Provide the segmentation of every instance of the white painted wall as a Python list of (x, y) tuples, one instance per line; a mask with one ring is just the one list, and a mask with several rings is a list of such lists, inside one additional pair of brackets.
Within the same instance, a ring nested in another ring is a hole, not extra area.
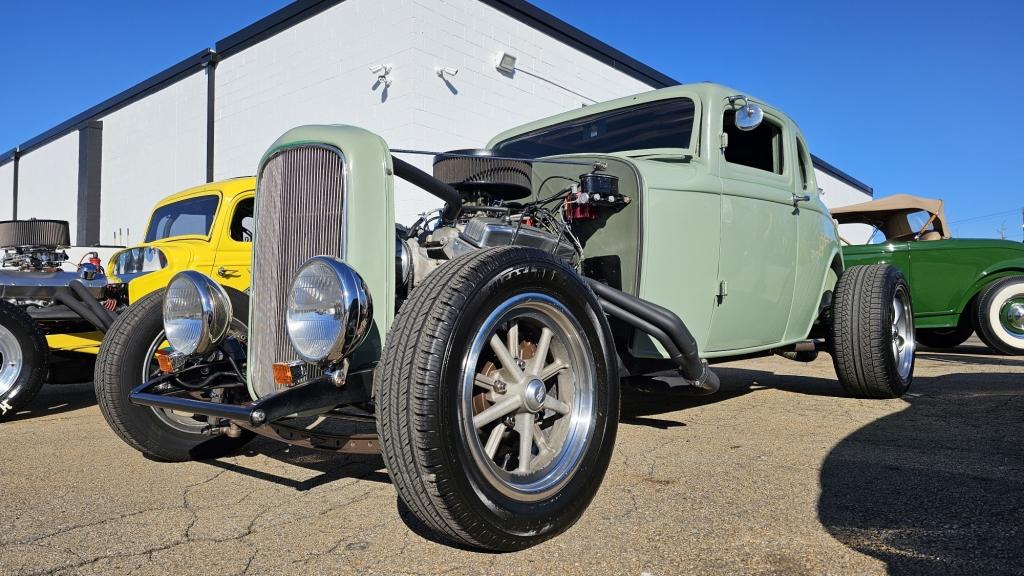
[(72, 242), (76, 237), (78, 178), (79, 135), (77, 131), (66, 135), (20, 157), (19, 162), (18, 219), (27, 219), (32, 218), (65, 220), (69, 222)]
[(153, 205), (163, 197), (204, 182), (206, 173), (206, 72), (199, 72), (183, 79), (157, 92), (103, 117), (100, 226), (100, 244), (115, 244), (115, 235), (121, 230), (122, 243), (136, 243), (142, 240), (143, 232)]
[[(354, 124), (381, 134), (393, 147), (444, 150), (482, 146), (495, 134), (522, 123), (584, 105), (651, 89), (645, 84), (547, 36), (476, 0), (349, 0), (219, 63), (217, 73), (216, 178), (252, 174), (262, 153), (284, 131), (299, 124)], [(395, 212), (399, 222), (411, 223), (419, 213), (439, 206), (436, 197), (398, 181)], [(501, 50), (517, 55), (519, 72), (508, 78), (495, 69), (494, 59)], [(392, 65), (392, 84), (385, 95), (368, 68), (376, 64)], [(438, 67), (458, 68), (458, 74), (446, 83), (435, 74)], [(406, 159), (430, 171), (430, 157), (414, 156)]]
[(10, 161), (0, 166), (0, 220), (12, 219), (13, 215), (12, 211), (13, 207), (13, 186), (14, 162)]
[[(873, 199), (871, 196), (852, 186), (819, 169), (814, 169), (818, 185), (823, 191), (822, 201), (831, 209), (869, 201)], [(862, 224), (849, 224), (840, 227), (840, 236), (854, 244), (860, 244), (866, 242), (872, 231), (872, 227)]]

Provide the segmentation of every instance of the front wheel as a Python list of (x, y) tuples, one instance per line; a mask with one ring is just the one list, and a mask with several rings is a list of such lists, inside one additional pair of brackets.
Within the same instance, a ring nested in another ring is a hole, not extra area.
[(45, 338), (37, 324), (24, 310), (5, 301), (0, 300), (0, 420), (17, 412), (31, 401), (41, 388), (48, 370), (49, 349)]
[(887, 265), (877, 264), (864, 266), (853, 266), (845, 270), (837, 283), (833, 307), (831, 336), (834, 367), (844, 389), (853, 396), (868, 398), (897, 398), (906, 392), (912, 382), (916, 345), (916, 339), (909, 287), (902, 273), (897, 268)]
[(991, 350), (1008, 355), (1024, 355), (1024, 276), (1014, 276), (997, 281), (988, 286), (980, 293), (976, 310), (975, 321), (978, 336)]
[(443, 535), (473, 547), (498, 551), (516, 550), (532, 546), (567, 529), (581, 516), (599, 487), (611, 457), (620, 405), (614, 349), (608, 325), (592, 292), (575, 273), (547, 253), (517, 246), (480, 251), (452, 261), (434, 272), (403, 306), (388, 337), (375, 388), (383, 456), (401, 500), (426, 524)]
[[(122, 440), (152, 459), (166, 461), (214, 458), (235, 450), (252, 438), (252, 433), (243, 429), (241, 437), (234, 438), (224, 435), (210, 436), (211, 423), (206, 417), (181, 412), (134, 405), (127, 396), (133, 388), (160, 373), (154, 355), (164, 343), (162, 304), (164, 291), (160, 290), (144, 297), (119, 316), (105, 336), (96, 361), (95, 386), (98, 404), (106, 421)], [(247, 337), (248, 297), (234, 289), (226, 288), (231, 301), (234, 315), (228, 334), (243, 340)]]

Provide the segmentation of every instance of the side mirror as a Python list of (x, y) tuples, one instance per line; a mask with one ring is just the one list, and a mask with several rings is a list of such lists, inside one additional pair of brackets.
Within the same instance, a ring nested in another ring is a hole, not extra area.
[(735, 124), (738, 129), (742, 131), (751, 131), (755, 129), (762, 123), (763, 117), (763, 111), (760, 106), (744, 98), (744, 105), (737, 110), (735, 114)]

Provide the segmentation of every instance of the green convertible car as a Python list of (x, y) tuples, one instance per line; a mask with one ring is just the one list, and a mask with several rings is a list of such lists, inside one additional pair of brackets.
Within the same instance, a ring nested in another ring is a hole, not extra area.
[(841, 227), (840, 234), (844, 234), (847, 225), (865, 225), (873, 227), (865, 245), (854, 245), (844, 239), (843, 255), (847, 265), (882, 263), (894, 265), (901, 270), (910, 282), (918, 343), (935, 348), (948, 348), (962, 344), (974, 331), (990, 349), (1005, 354), (1024, 355), (1024, 244), (1005, 240), (985, 239), (952, 239), (950, 235), (941, 200), (928, 199), (907, 195), (895, 195), (887, 198), (830, 210)]

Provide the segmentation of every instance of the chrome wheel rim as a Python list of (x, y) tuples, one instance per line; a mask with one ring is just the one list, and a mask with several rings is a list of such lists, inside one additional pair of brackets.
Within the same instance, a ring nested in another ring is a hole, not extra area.
[(487, 317), (474, 337), (464, 365), (460, 412), (460, 429), (476, 466), (490, 485), (506, 496), (522, 501), (542, 500), (557, 492), (577, 471), (591, 441), (595, 426), (595, 379), (594, 358), (584, 339), (583, 328), (562, 303), (542, 293), (525, 293), (506, 300)]
[(892, 333), (892, 349), (897, 370), (901, 378), (905, 379), (909, 377), (912, 367), (916, 345), (915, 331), (913, 321), (913, 315), (907, 290), (903, 286), (899, 286), (894, 296), (892, 304), (893, 310)]
[(1001, 326), (1011, 335), (1015, 338), (1024, 339), (1024, 296), (1016, 296), (1005, 301), (1000, 308), (999, 317)]
[(21, 348), (17, 339), (9, 329), (0, 324), (0, 398), (12, 390), (16, 384), (24, 365), (24, 360)]
[[(202, 434), (206, 432), (210, 425), (208, 421), (196, 419), (194, 414), (152, 407), (150, 408), (161, 421), (173, 429), (190, 434)], [(155, 361), (156, 353), (161, 344), (165, 342), (165, 334), (162, 329), (151, 343), (146, 354), (142, 369), (142, 380), (146, 381), (156, 376), (160, 371)], [(228, 334), (244, 343), (246, 334), (244, 325), (233, 319), (228, 329)]]

